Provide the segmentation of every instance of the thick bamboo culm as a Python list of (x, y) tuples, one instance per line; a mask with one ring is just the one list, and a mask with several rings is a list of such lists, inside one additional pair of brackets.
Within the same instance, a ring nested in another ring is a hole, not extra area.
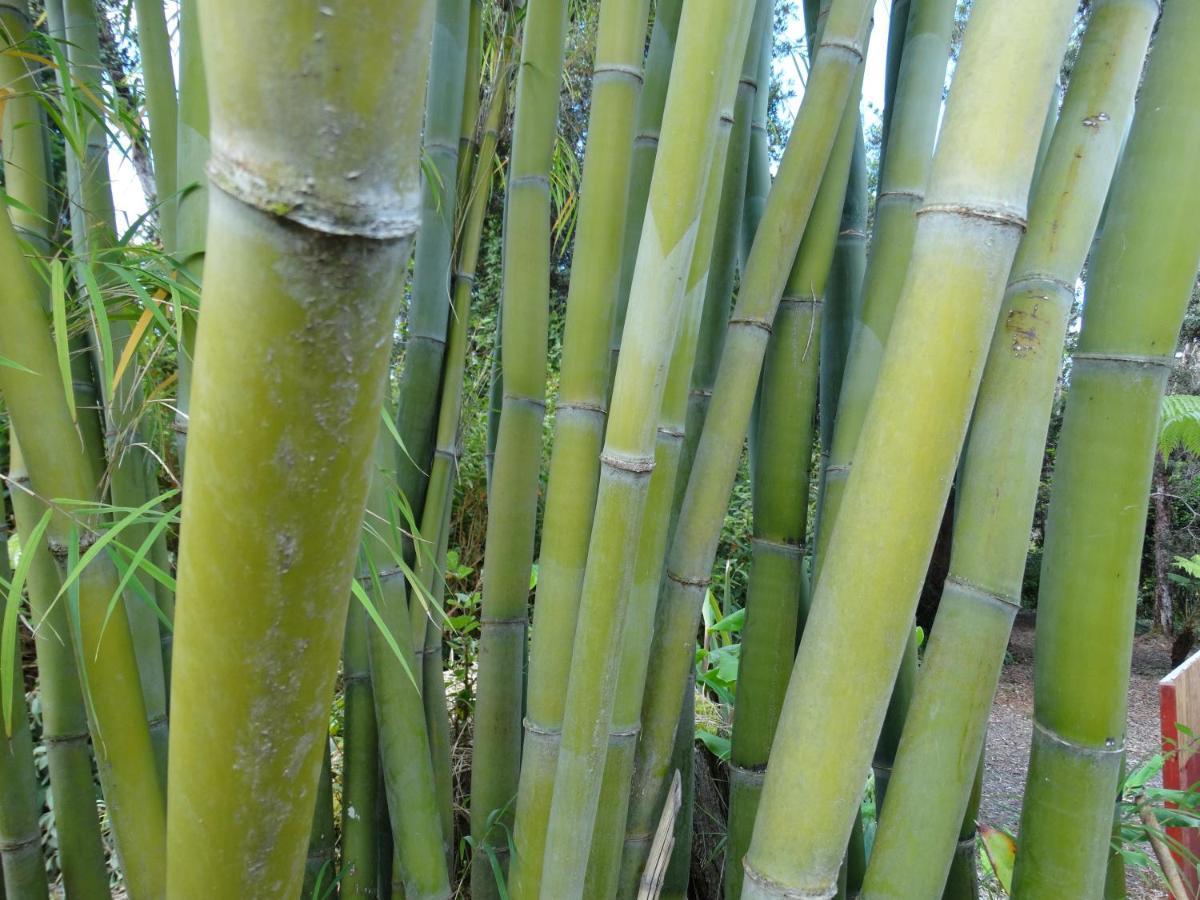
[(647, 681), (631, 799), (629, 837), (637, 840), (653, 831), (668, 786), (673, 742), (688, 675), (694, 660), (694, 639), (720, 533), (723, 512), (732, 487), (751, 414), (755, 390), (771, 324), (820, 185), (862, 57), (870, 4), (865, 0), (837, 0), (823, 45), (830, 52), (818, 56), (785, 155), (762, 216), (727, 333), (714, 393), (667, 562), (665, 588), (659, 600), (651, 656), (656, 662), (654, 676)]
[(626, 606), (653, 469), (658, 422), (672, 354), (683, 313), (685, 289), (702, 216), (724, 79), (734, 77), (743, 54), (754, 7), (730, 2), (707, 8), (698, 0), (685, 0), (653, 177), (651, 183), (614, 381), (610, 416), (600, 459), (601, 471), (578, 617), (589, 626), (576, 632), (543, 867), (542, 895), (562, 898), (582, 896), (604, 773), (608, 726), (615, 700)]
[(168, 894), (177, 898), (293, 895), (300, 889), (328, 718), (381, 408), (400, 282), (418, 220), (419, 139), (433, 8), (427, 0), (287, 7), (247, 7), (224, 0), (202, 0), (199, 10), (211, 110), (210, 211), (205, 267), (204, 314), (197, 341), (179, 559), (177, 619), (172, 685), (173, 730), (168, 827)]
[(1092, 239), (1124, 135), (1133, 114), (1133, 98), (1156, 9), (1149, 0), (1106, 0), (1094, 5), (1060, 120), (1031, 200), (1028, 229), (1017, 252), (983, 376), (959, 479), (950, 571), (908, 718), (876, 839), (864, 897), (901, 898), (935, 894), (946, 880), (977, 770), (991, 703), (1020, 594), (1047, 432), (1075, 284)]
[(1056, 455), (1039, 592), (1039, 613), (1036, 640), (1034, 733), (1013, 888), (1024, 897), (1098, 896), (1102, 890), (1123, 753), (1131, 647), (1147, 501), (1152, 475), (1161, 400), (1200, 260), (1200, 233), (1191, 223), (1200, 195), (1200, 111), (1193, 88), (1200, 76), (1200, 4), (1172, 1), (1165, 4), (1138, 97), (1138, 106), (1104, 216), (1103, 231), (1089, 267), (1084, 324), (1072, 363), (1072, 384)]
[(514, 898), (538, 896), (566, 698), (566, 690), (600, 469), (600, 456), (606, 422), (609, 379), (609, 337), (616, 308), (627, 207), (612, 200), (628, 194), (649, 5), (647, 0), (604, 0), (600, 7), (590, 113), (563, 342), (560, 390), (555, 408), (554, 449), (550, 461), (529, 667), (522, 763), (513, 838), (516, 853), (509, 881)]
[(503, 236), (500, 341), (503, 370), (501, 407), (488, 492), (488, 513), (483, 578), (472, 769), (471, 828), (473, 843), (471, 890), (477, 900), (501, 896), (491, 860), (507, 871), (509, 839), (520, 773), (528, 595), (534, 550), (545, 397), (549, 311), (550, 236), (551, 220), (549, 181), (555, 138), (567, 12), (567, 0), (530, 0), (525, 15), (521, 60), (516, 75), (516, 96)]
[[(973, 9), (913, 245), (913, 258), (856, 455), (857, 461), (815, 585), (812, 605), (776, 735), (746, 866), (743, 896), (755, 900), (793, 895), (832, 896), (863, 788), (863, 777), (881, 727), (939, 525), (1011, 262), (1017, 247), (1040, 128), (1076, 5), (1069, 0), (1054, 3), (977, 1)], [(878, 534), (878, 521), (889, 522), (887, 534)], [(999, 84), (1005, 85), (1002, 99), (993, 94)], [(855, 678), (839, 677), (848, 666)]]

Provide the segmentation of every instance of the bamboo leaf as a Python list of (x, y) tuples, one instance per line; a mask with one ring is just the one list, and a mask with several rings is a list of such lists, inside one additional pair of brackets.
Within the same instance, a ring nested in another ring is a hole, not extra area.
[(134, 355), (141, 340), (150, 322), (153, 318), (153, 312), (150, 308), (146, 308), (132, 330), (123, 350), (113, 375), (113, 380), (109, 386), (110, 392), (115, 392), (117, 385)]
[(1011, 893), (1012, 878), (1017, 849), (1015, 839), (1007, 831), (984, 825), (979, 830), (984, 849), (993, 871), (1005, 892)]
[[(42, 539), (52, 514), (52, 510), (47, 510), (28, 534), (8, 591), (4, 611), (2, 632), (0, 632), (0, 686), (5, 736), (12, 737), (13, 696), (17, 686), (13, 683), (19, 670), (16, 664), (18, 615), (23, 587), (34, 556), (28, 549), (37, 546)], [(8, 552), (6, 547), (0, 547), (0, 552)]]
[(416, 689), (416, 681), (407, 660), (395, 638), (383, 620), (377, 608), (366, 591), (356, 578), (351, 581), (351, 590), (381, 633), (411, 682)]
[(12, 368), (30, 375), (37, 375), (37, 373), (25, 366), (15, 361), (3, 356), (0, 356), (0, 366)]

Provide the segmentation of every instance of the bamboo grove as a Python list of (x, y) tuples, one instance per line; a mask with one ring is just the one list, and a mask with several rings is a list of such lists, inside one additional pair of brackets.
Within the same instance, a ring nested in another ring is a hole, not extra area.
[[(416, 0), (297, 2), (0, 0), (0, 123), (5, 209), (0, 218), (0, 591), (0, 856), (3, 898), (540, 898), (972, 898), (980, 896), (977, 815), (988, 717), (1021, 593), (1051, 418), (1061, 412), (1038, 585), (1033, 738), (1010, 891), (1021, 899), (1125, 896), (1119, 829), (1131, 648), (1161, 402), (1200, 264), (1200, 3), (1182, 0), (804, 0)], [(734, 658), (736, 687), (726, 690), (718, 888), (690, 884), (699, 819), (714, 812), (696, 792), (697, 704), (712, 707), (714, 647)], [(721, 602), (727, 512), (736, 496), (749, 496), (745, 606)], [(790, 61), (806, 73), (788, 133), (778, 135), (777, 41), (803, 33)], [(126, 229), (111, 162), (124, 152), (141, 175), (150, 208)], [(885, 64), (881, 138), (862, 117), (871, 44)], [(927, 642), (915, 625), (918, 599), (932, 583), (940, 599)], [(462, 559), (464, 533), (484, 534), (477, 574)], [(486, 484), (486, 503), (467, 503), (469, 477)], [(932, 574), (941, 531), (949, 575)]]

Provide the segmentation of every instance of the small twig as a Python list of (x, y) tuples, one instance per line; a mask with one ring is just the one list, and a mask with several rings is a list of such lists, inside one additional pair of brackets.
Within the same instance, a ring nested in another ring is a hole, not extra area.
[(1183, 879), (1173, 855), (1161, 836), (1161, 829), (1151, 806), (1144, 794), (1138, 794), (1134, 801), (1141, 819), (1146, 828), (1149, 841), (1168, 883), (1169, 888), (1175, 900), (1193, 900), (1193, 896)]

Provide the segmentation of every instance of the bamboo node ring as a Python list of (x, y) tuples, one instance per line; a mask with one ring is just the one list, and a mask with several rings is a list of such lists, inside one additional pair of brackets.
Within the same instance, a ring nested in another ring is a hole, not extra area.
[(1160, 356), (1129, 354), (1112, 354), (1089, 352), (1078, 352), (1073, 355), (1074, 362), (1092, 362), (1126, 364), (1145, 367), (1160, 367), (1170, 370), (1175, 367), (1176, 361), (1173, 356)]
[(85, 741), (88, 737), (88, 733), (85, 731), (62, 734), (60, 735), (47, 735), (43, 733), (42, 739), (45, 744), (50, 745), (56, 745), (80, 742)]
[(940, 213), (1013, 227), (1023, 231), (1027, 228), (1027, 221), (1025, 217), (1014, 210), (1002, 207), (973, 206), (968, 204), (942, 203), (928, 203), (916, 211), (917, 216), (933, 213)]
[(729, 326), (739, 325), (743, 325), (759, 329), (769, 335), (772, 331), (772, 327), (771, 323), (763, 319), (751, 317), (734, 317), (729, 319)]
[(764, 893), (786, 900), (829, 900), (836, 896), (836, 882), (829, 887), (814, 891), (792, 888), (772, 879), (755, 869), (751, 864), (748, 853), (743, 859), (743, 868), (747, 880), (761, 887)]
[(632, 78), (641, 84), (645, 81), (641, 67), (612, 63), (596, 64), (593, 69), (593, 77), (604, 74), (621, 75)]
[(819, 52), (829, 48), (836, 48), (844, 51), (856, 59), (857, 61), (862, 62), (864, 58), (863, 50), (860, 44), (854, 41), (832, 38), (827, 40), (823, 40), (819, 45)]
[(596, 413), (602, 416), (606, 416), (608, 411), (606, 405), (599, 403), (583, 401), (574, 401), (572, 402), (560, 402), (556, 407), (557, 412), (570, 411), (576, 411)]
[(601, 463), (610, 468), (638, 475), (647, 475), (654, 471), (655, 465), (655, 457), (635, 457), (607, 452), (603, 452), (600, 456)]
[(1033, 725), (1035, 733), (1040, 734), (1048, 741), (1060, 748), (1064, 748), (1073, 753), (1079, 754), (1096, 759), (1105, 759), (1123, 756), (1125, 752), (1123, 742), (1119, 743), (1111, 738), (1108, 742), (1109, 746), (1101, 747), (1094, 747), (1066, 738), (1035, 720)]
[(534, 722), (528, 717), (524, 717), (522, 721), (524, 729), (527, 733), (536, 735), (553, 737), (562, 735), (562, 727), (555, 728), (542, 726)]
[(946, 577), (946, 584), (955, 586), (961, 591), (975, 598), (998, 604), (1005, 608), (1018, 609), (1020, 605), (1019, 598), (1008, 597), (993, 591), (988, 590), (954, 575)]
[(668, 569), (666, 575), (668, 579), (677, 583), (684, 587), (706, 588), (711, 582), (711, 577), (691, 578), (678, 574)]
[(11, 853), (41, 842), (40, 829), (35, 831), (31, 837), (13, 841), (9, 840), (0, 841), (0, 852)]

